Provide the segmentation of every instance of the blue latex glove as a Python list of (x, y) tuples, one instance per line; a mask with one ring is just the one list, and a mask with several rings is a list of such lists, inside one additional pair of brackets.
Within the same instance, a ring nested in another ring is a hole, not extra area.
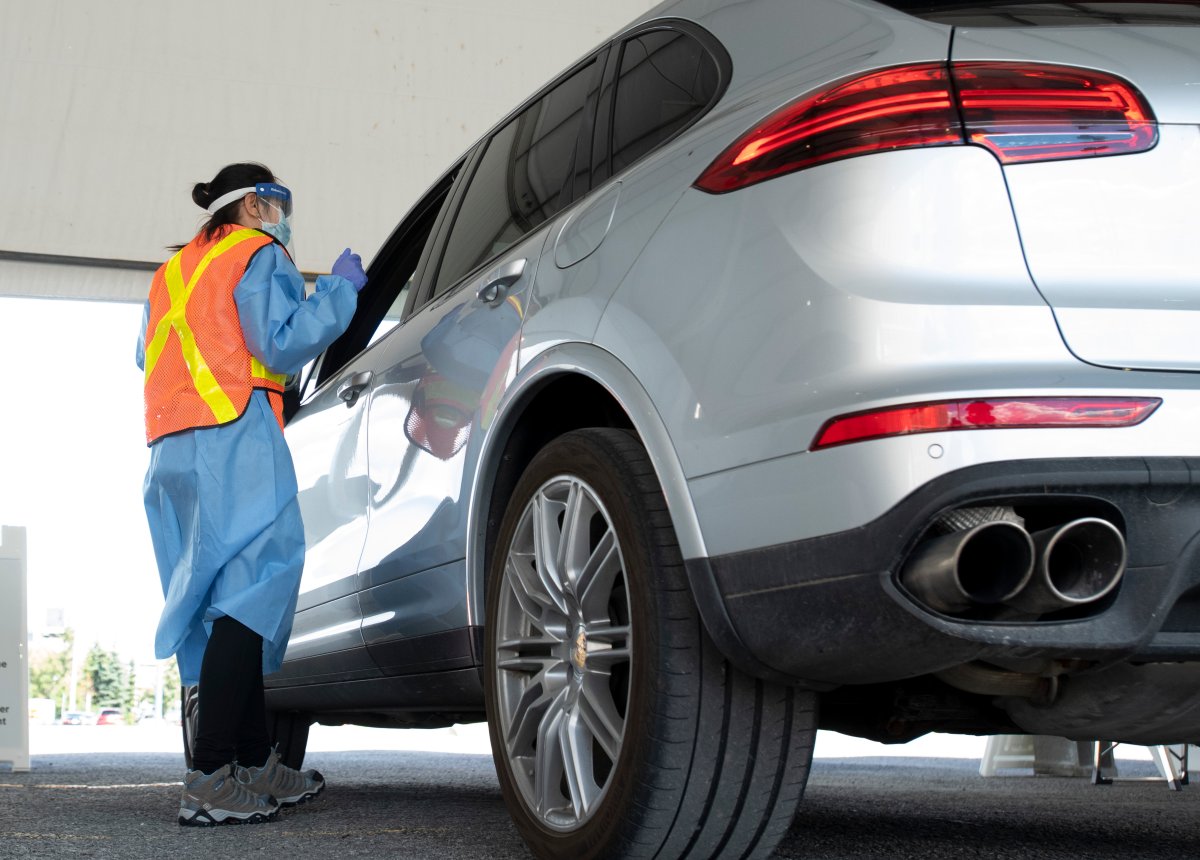
[(357, 292), (362, 290), (368, 280), (361, 262), (359, 254), (352, 253), (350, 249), (346, 248), (334, 263), (331, 270), (332, 274), (343, 277), (352, 282)]

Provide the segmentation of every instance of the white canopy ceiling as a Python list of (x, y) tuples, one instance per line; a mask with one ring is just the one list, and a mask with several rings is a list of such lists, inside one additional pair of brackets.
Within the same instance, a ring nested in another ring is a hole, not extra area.
[(162, 3), (139, 0), (47, 0), (37, 3), (0, 3), (0, 192), (0, 295), (142, 301), (150, 273), (167, 256), (166, 247), (189, 240), (205, 215), (189, 201), (191, 187), (231, 161), (262, 161), (296, 192), (295, 232), (298, 262), (303, 270), (326, 271), (342, 247), (351, 246), (369, 260), (411, 203), (475, 140), (542, 83), (652, 5), (650, 0), (552, 0), (416, 2), (412, 0), (283, 0)]

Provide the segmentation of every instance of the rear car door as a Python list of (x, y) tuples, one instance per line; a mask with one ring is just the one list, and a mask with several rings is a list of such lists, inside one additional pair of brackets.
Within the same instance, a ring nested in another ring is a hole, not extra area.
[(605, 59), (604, 50), (573, 68), (505, 122), (484, 142), (466, 170), (470, 177), (458, 201), (437, 260), (411, 317), (379, 345), (387, 369), (372, 384), (368, 432), (371, 523), (361, 563), (363, 634), (368, 651), (387, 676), (467, 667), (476, 663), (477, 620), (468, 602), (465, 552), (469, 499), (480, 447), (515, 362), (528, 296), (553, 217), (572, 199), (575, 161), (581, 135)]

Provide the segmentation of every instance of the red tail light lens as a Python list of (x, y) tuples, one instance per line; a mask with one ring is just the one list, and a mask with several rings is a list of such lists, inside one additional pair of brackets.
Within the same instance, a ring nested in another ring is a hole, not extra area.
[(821, 163), (880, 150), (963, 143), (963, 137), (944, 65), (921, 65), (896, 68), (874, 73), (846, 82), (824, 93), (785, 106), (722, 153), (696, 182), (697, 187), (713, 193), (722, 193)]
[(1155, 146), (1158, 130), (1152, 112), (1140, 93), (1125, 81), (1106, 73), (1045, 65), (1015, 66), (997, 63), (971, 63), (952, 66), (968, 140), (991, 149), (1003, 163), (1010, 163), (1118, 154), (1142, 151)]
[(1157, 398), (1056, 398), (1030, 397), (1032, 398), (959, 400), (906, 405), (838, 417), (827, 422), (818, 433), (810, 450), (884, 437), (953, 430), (1041, 428), (1058, 427), (1125, 427), (1142, 423), (1162, 402)]
[(1131, 84), (1106, 73), (1058, 66), (994, 62), (945, 65), (926, 64), (897, 67), (867, 74), (785, 106), (720, 154), (694, 184), (711, 193), (727, 192), (815, 165), (877, 151), (970, 143), (985, 146), (1004, 163), (1122, 154), (1150, 149), (1157, 142), (1157, 128), (1148, 103)]

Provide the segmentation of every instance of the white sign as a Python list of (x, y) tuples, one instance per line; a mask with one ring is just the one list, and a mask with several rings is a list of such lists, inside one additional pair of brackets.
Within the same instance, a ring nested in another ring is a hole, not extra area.
[(27, 642), (26, 535), (24, 527), (2, 526), (0, 530), (0, 762), (11, 762), (14, 772), (29, 771), (28, 668)]

